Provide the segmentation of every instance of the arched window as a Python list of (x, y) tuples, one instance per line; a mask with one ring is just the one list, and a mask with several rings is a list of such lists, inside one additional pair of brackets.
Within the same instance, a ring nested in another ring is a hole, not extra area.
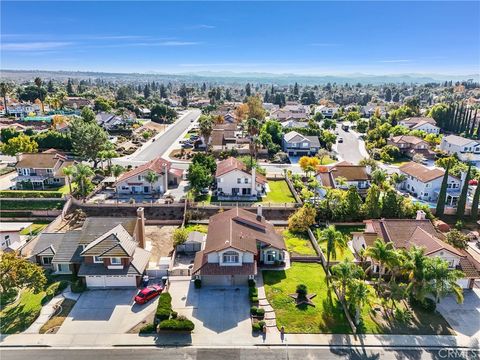
[(233, 251), (228, 251), (223, 254), (223, 262), (226, 263), (238, 263), (239, 261), (239, 255), (237, 252)]

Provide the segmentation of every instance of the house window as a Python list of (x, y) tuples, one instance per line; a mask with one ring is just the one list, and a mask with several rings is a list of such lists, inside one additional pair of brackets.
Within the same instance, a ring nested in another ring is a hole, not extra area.
[(43, 265), (51, 265), (53, 257), (43, 257), (42, 260)]
[(53, 181), (56, 182), (60, 182), (60, 179), (58, 178), (54, 178)]
[(248, 178), (244, 178), (244, 183), (247, 184), (248, 184), (249, 180)]
[(95, 264), (96, 263), (103, 263), (103, 260), (98, 257), (99, 256), (94, 256), (93, 260)]
[(50, 169), (50, 168), (46, 170), (48, 174), (49, 174), (53, 173), (53, 169)]
[(267, 255), (267, 261), (270, 262), (274, 262), (276, 259), (275, 252), (268, 252)]
[(241, 184), (241, 178), (237, 178), (237, 184)]
[(239, 261), (239, 256), (237, 252), (232, 251), (228, 251), (223, 254), (223, 262), (226, 263), (238, 263)]
[(121, 263), (121, 258), (117, 257), (112, 257), (111, 260), (111, 264), (114, 265), (120, 265)]

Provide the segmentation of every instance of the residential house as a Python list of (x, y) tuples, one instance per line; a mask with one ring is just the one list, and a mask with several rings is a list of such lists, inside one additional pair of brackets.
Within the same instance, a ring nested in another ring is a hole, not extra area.
[(439, 149), (451, 155), (456, 155), (462, 161), (469, 162), (476, 166), (480, 166), (480, 142), (472, 139), (469, 139), (455, 135), (449, 135), (443, 137), (439, 146)]
[(374, 115), (377, 110), (379, 111), (381, 116), (385, 116), (387, 115), (387, 111), (385, 106), (376, 104), (368, 103), (368, 104), (364, 106), (361, 108), (361, 112), (362, 116), (369, 118)]
[[(163, 194), (168, 190), (168, 186), (171, 185), (175, 186), (181, 181), (183, 174), (183, 170), (172, 168), (170, 162), (160, 157), (159, 157), (122, 174), (114, 185), (116, 188), (118, 194), (154, 194), (152, 193)], [(151, 172), (155, 173), (158, 177), (157, 181), (151, 183), (147, 181), (147, 174)]]
[(411, 117), (400, 121), (399, 124), (408, 128), (411, 130), (419, 130), (424, 131), (427, 133), (440, 134), (440, 127), (436, 126), (436, 122), (433, 118), (429, 117)]
[(15, 251), (19, 249), (23, 245), (24, 241), (20, 234), (21, 231), (29, 227), (33, 223), (29, 222), (8, 222), (2, 221), (0, 228), (0, 251)]
[(282, 108), (275, 110), (271, 111), (270, 117), (276, 119), (281, 122), (289, 119), (300, 120), (308, 118), (309, 114), (309, 107), (301, 104), (288, 104)]
[(217, 169), (215, 174), (216, 190), (217, 197), (224, 199), (241, 198), (257, 198), (266, 194), (267, 179), (262, 175), (257, 173), (255, 168), (249, 171), (244, 163), (234, 157), (230, 157), (217, 163)]
[(435, 156), (435, 152), (431, 151), (428, 143), (422, 139), (418, 137), (409, 135), (400, 135), (398, 136), (391, 136), (387, 141), (387, 145), (392, 145), (398, 147), (402, 155), (412, 158), (416, 155), (422, 155), (426, 159), (433, 159)]
[(79, 109), (87, 106), (91, 106), (93, 102), (89, 99), (78, 97), (68, 97), (65, 101), (65, 107), (75, 109)]
[(254, 278), (257, 274), (257, 266), (262, 264), (271, 265), (289, 262), (283, 237), (275, 231), (274, 226), (262, 216), (262, 209), (259, 205), (256, 214), (241, 208), (236, 208), (216, 214), (210, 218), (207, 237), (202, 250), (196, 253), (192, 272), (193, 276), (202, 280), (202, 285), (231, 286), (246, 285), (248, 280)]
[(16, 104), (7, 105), (8, 112), (9, 116), (14, 116), (14, 117), (22, 119), (26, 117), (30, 114), (38, 115), (41, 113), (41, 109), (40, 105), (36, 104), (20, 103)]
[(46, 187), (59, 187), (66, 184), (66, 177), (63, 173), (63, 169), (67, 166), (74, 164), (74, 161), (68, 160), (65, 156), (58, 152), (54, 151), (46, 151), (41, 153), (25, 153), (17, 155), (17, 162), (15, 166), (18, 176), (13, 179), (16, 183), (16, 188), (20, 189), (24, 188), (43, 189)]
[(283, 151), (289, 155), (298, 156), (309, 155), (313, 155), (317, 153), (320, 148), (320, 144), (319, 140), (317, 136), (306, 136), (299, 133), (295, 131), (291, 131), (285, 134), (284, 133), (282, 144)]
[(322, 117), (327, 118), (332, 119), (339, 110), (339, 107), (333, 107), (324, 105), (320, 105), (315, 108), (315, 113), (321, 112), (320, 113), (324, 116)]
[(291, 119), (288, 119), (288, 120), (281, 122), (281, 126), (285, 129), (300, 128), (305, 128), (309, 127), (308, 122), (302, 122)]
[(150, 257), (150, 252), (145, 250), (145, 221), (143, 208), (138, 208), (137, 213), (137, 218), (95, 217), (88, 217), (80, 230), (71, 230), (64, 233), (43, 233), (38, 237), (27, 244), (21, 251), (22, 255), (44, 267), (50, 269), (56, 274), (74, 274), (83, 279), (88, 288), (125, 287), (134, 287), (138, 286), (147, 267)]
[(143, 108), (143, 107), (138, 109), (140, 114), (142, 118), (150, 118), (151, 116), (151, 110), (147, 108)]
[(129, 127), (134, 121), (133, 117), (129, 116), (124, 117), (109, 113), (101, 112), (96, 115), (96, 120), (97, 124), (104, 128), (105, 130), (109, 131), (121, 129)]
[[(395, 249), (403, 249), (408, 250), (413, 246), (425, 248), (425, 256), (435, 257), (439, 257), (448, 262), (451, 269), (459, 269), (465, 272), (466, 277), (458, 282), (462, 287), (472, 289), (474, 280), (480, 278), (480, 273), (475, 268), (465, 252), (456, 248), (445, 242), (445, 238), (443, 234), (437, 231), (431, 221), (425, 218), (425, 213), (421, 210), (417, 212), (417, 219), (374, 219), (364, 221), (365, 225), (365, 230), (360, 232), (353, 232), (352, 246), (357, 253), (373, 244), (378, 237), (387, 243), (391, 243)], [(378, 264), (374, 263), (372, 269), (374, 273), (379, 271)]]
[(371, 182), (371, 177), (366, 166), (358, 165), (354, 165), (348, 162), (344, 161), (331, 166), (319, 166), (317, 169), (317, 174), (316, 176), (321, 186), (346, 190), (351, 186), (354, 186), (361, 193), (365, 193), (370, 186)]
[[(399, 167), (400, 173), (406, 175), (406, 180), (400, 184), (400, 189), (404, 190), (421, 200), (436, 203), (438, 197), (445, 172), (444, 169), (435, 167), (431, 168), (415, 162), (409, 162)], [(447, 188), (446, 205), (449, 206), (455, 207), (459, 199), (462, 184), (462, 180), (454, 176), (449, 174)]]

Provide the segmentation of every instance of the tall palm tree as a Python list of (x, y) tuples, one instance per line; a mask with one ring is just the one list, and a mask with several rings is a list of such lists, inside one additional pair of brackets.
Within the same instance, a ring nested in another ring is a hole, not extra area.
[(67, 177), (67, 179), (69, 187), (69, 193), (72, 194), (72, 176), (74, 175), (75, 171), (75, 167), (74, 165), (70, 165), (65, 167), (62, 169), (63, 174)]
[(248, 118), (245, 122), (246, 130), (248, 134), (250, 142), (250, 155), (252, 160), (253, 158), (254, 152), (255, 154), (255, 159), (256, 157), (256, 146), (258, 138), (257, 135), (259, 134), (260, 128), (260, 123), (257, 119), (253, 118)]
[[(334, 225), (329, 225), (326, 229), (322, 230), (317, 229), (317, 235), (320, 241), (326, 241), (327, 262), (326, 267), (328, 272), (330, 264), (330, 258), (337, 259), (337, 250), (343, 251), (347, 246), (347, 238), (339, 231), (337, 231)], [(327, 283), (328, 281), (328, 275), (327, 277)]]
[(67, 98), (67, 95), (65, 91), (60, 91), (55, 94), (56, 101), (57, 103), (59, 108), (62, 109), (64, 108), (64, 105)]
[[(158, 174), (152, 171), (149, 171), (146, 175), (145, 180), (151, 185), (152, 195), (152, 199), (153, 201), (154, 191), (153, 184), (157, 182), (159, 178)], [(167, 176), (167, 174), (164, 174), (164, 176)], [(167, 190), (166, 188), (165, 191)]]
[(213, 121), (211, 117), (212, 116), (208, 116), (202, 115), (199, 119), (199, 133), (203, 138), (206, 146), (206, 150), (208, 151), (209, 145), (209, 140), (213, 130)]
[(358, 280), (353, 280), (348, 288), (347, 294), (348, 302), (349, 304), (354, 306), (355, 310), (355, 324), (358, 325), (360, 321), (361, 313), (362, 310), (369, 297), (369, 290), (367, 284), (362, 280)]
[[(111, 169), (111, 172), (115, 179), (115, 184), (117, 181), (119, 176), (123, 173), (124, 169), (122, 166), (118, 165), (114, 165)], [(115, 185), (115, 188), (116, 198), (118, 202), (118, 193), (117, 188)]]
[(409, 280), (408, 291), (412, 294), (414, 298), (420, 301), (423, 301), (427, 293), (425, 271), (426, 267), (427, 259), (424, 248), (413, 246), (409, 250), (404, 252), (405, 258), (404, 269)]
[(75, 169), (73, 177), (74, 177), (74, 181), (79, 185), (80, 189), (80, 193), (84, 198), (85, 199), (87, 194), (86, 192), (86, 188), (87, 182), (90, 178), (94, 176), (94, 173), (91, 167), (85, 164), (80, 163), (76, 165), (75, 164)]
[(391, 184), (396, 188), (397, 188), (399, 184), (400, 184), (407, 179), (407, 176), (405, 174), (401, 174), (395, 172), (391, 174), (390, 179)]
[(348, 286), (352, 280), (361, 278), (364, 274), (363, 269), (354, 263), (346, 260), (331, 267), (332, 278), (334, 285), (340, 289), (340, 296), (344, 301), (346, 294)]
[(458, 303), (463, 303), (463, 289), (458, 285), (457, 281), (465, 276), (464, 272), (457, 270), (449, 269), (449, 263), (439, 257), (429, 258), (427, 262), (427, 277), (430, 279), (429, 284), (430, 292), (435, 296), (435, 300), (438, 304), (441, 298), (448, 294), (453, 293)]
[(38, 89), (38, 97), (41, 103), (42, 109), (42, 113), (44, 113), (44, 105), (43, 101), (44, 101), (41, 91), (42, 86), (43, 82), (41, 78), (40, 77), (36, 77), (34, 81), (34, 82)]
[(12, 88), (11, 84), (10, 84), (6, 82), (1, 82), (0, 85), (0, 95), (1, 95), (3, 99), (3, 103), (5, 110), (5, 115), (7, 116), (9, 115), (8, 110), (6, 98), (9, 93), (11, 92)]
[(380, 169), (375, 169), (371, 174), (372, 182), (381, 188), (385, 187), (384, 186), (384, 184), (387, 178), (387, 175), (385, 171)]
[(395, 251), (391, 242), (385, 243), (383, 239), (377, 238), (374, 242), (372, 246), (366, 248), (365, 255), (369, 257), (374, 261), (378, 263), (378, 271), (377, 290), (379, 287), (380, 281), (382, 280), (385, 270), (385, 266), (394, 259), (395, 255)]

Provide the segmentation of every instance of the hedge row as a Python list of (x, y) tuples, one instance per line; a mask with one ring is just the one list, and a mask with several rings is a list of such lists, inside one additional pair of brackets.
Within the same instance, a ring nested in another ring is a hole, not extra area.
[(162, 321), (167, 320), (169, 319), (172, 312), (172, 306), (171, 304), (172, 300), (171, 295), (167, 292), (165, 292), (160, 294), (156, 312), (156, 316), (158, 320), (158, 321)]
[(64, 205), (64, 201), (50, 200), (29, 201), (23, 200), (3, 200), (1, 203), (2, 210), (57, 210), (62, 209)]
[(164, 320), (160, 322), (159, 327), (160, 330), (183, 331), (193, 331), (194, 329), (194, 323), (190, 320), (187, 319), (183, 317), (179, 317), (176, 319)]
[(63, 194), (58, 191), (41, 191), (21, 190), (4, 190), (0, 192), (0, 198), (62, 198)]

